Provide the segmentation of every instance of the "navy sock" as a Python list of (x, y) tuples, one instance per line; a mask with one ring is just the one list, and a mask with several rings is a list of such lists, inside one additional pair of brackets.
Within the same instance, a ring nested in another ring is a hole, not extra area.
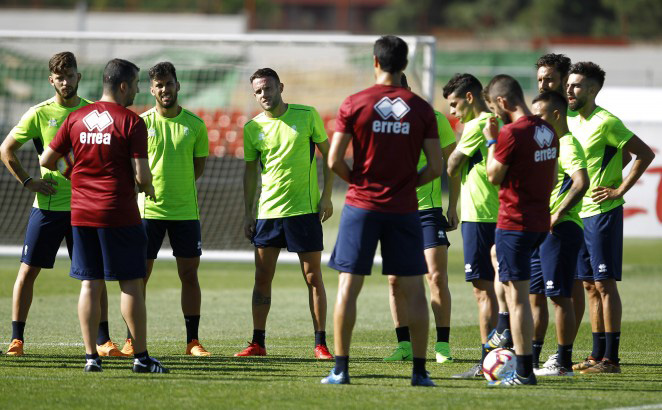
[(266, 331), (264, 330), (254, 329), (253, 334), (252, 343), (257, 343), (260, 347), (265, 348), (265, 343)]
[(593, 347), (591, 355), (593, 359), (598, 361), (602, 360), (605, 354), (606, 344), (606, 337), (604, 332), (593, 332)]
[(143, 352), (134, 354), (134, 358), (138, 359), (139, 361), (143, 362), (149, 358), (148, 351), (146, 350)]
[(485, 358), (489, 352), (485, 349), (483, 344), (480, 345), (481, 351), (481, 358), (480, 363), (482, 364)]
[(17, 339), (23, 341), (24, 341), (24, 334), (25, 322), (17, 321), (12, 321), (12, 341), (13, 339)]
[(109, 341), (110, 340), (109, 331), (109, 326), (108, 321), (104, 321), (99, 323), (98, 334), (96, 344), (98, 345), (102, 345)]
[(99, 356), (98, 352), (96, 352), (92, 354), (85, 354), (85, 356), (86, 360), (93, 359), (99, 361)]
[(450, 327), (436, 327), (437, 335), (437, 342), (444, 342), (448, 343), (449, 341)]
[(608, 332), (604, 334), (606, 335), (605, 340), (606, 344), (604, 358), (611, 360), (613, 362), (618, 363), (619, 361), (618, 355), (619, 351), (620, 336), (621, 332)]
[(408, 326), (403, 326), (405, 327), (401, 327), (395, 328), (398, 343), (405, 341), (410, 341), (410, 337), (409, 328)]
[(532, 355), (516, 355), (517, 361), (517, 374), (521, 377), (525, 378), (529, 376), (533, 371), (533, 359)]
[(569, 345), (558, 345), (557, 353), (558, 355), (557, 361), (560, 365), (566, 369), (570, 369), (572, 366), (572, 355), (573, 345), (571, 344)]
[(198, 340), (198, 329), (199, 327), (200, 315), (185, 315), (184, 317), (185, 321), (187, 337), (187, 344), (194, 340)]
[(315, 346), (322, 345), (322, 346), (326, 346), (326, 332), (324, 331), (315, 331)]
[(342, 372), (348, 373), (348, 368), (349, 356), (335, 356), (335, 361), (334, 374), (338, 375)]
[(541, 367), (539, 365), (540, 355), (544, 342), (545, 341), (538, 341), (534, 340), (532, 341), (533, 361), (533, 368), (537, 368)]
[(418, 358), (414, 357), (413, 360), (413, 374), (416, 375), (427, 376), (425, 364), (427, 359), (423, 358)]
[(509, 318), (509, 312), (499, 312), (498, 315), (498, 320), (496, 329), (497, 333), (502, 334), (504, 330), (509, 329), (510, 329)]

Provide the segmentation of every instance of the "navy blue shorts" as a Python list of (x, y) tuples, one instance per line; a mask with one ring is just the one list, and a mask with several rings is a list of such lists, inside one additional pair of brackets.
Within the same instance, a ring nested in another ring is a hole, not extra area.
[(620, 281), (622, 276), (623, 236), (623, 207), (619, 206), (605, 213), (583, 218), (585, 247), (581, 250), (578, 262), (578, 279), (589, 281), (613, 279)]
[(337, 239), (328, 266), (341, 272), (363, 275), (370, 275), (378, 241), (381, 245), (382, 263), (382, 273), (386, 275), (409, 276), (426, 274), (427, 268), (423, 251), (423, 237), (420, 219), (417, 212), (402, 214), (371, 211), (351, 206), (345, 205), (342, 212)]
[(74, 243), (70, 277), (81, 280), (92, 280), (103, 279), (111, 281), (118, 280), (128, 280), (144, 278), (146, 274), (146, 255), (147, 237), (143, 225), (133, 225), (135, 226), (102, 228), (72, 226)]
[(68, 211), (50, 211), (32, 207), (27, 226), (22, 254), (20, 261), (30, 266), (44, 268), (48, 269), (53, 268), (56, 256), (63, 239), (65, 239), (70, 258), (71, 257), (73, 244), (70, 221), (71, 213)]
[(423, 210), (419, 210), (418, 213), (423, 232), (423, 237), (424, 249), (434, 248), (440, 246), (450, 247), (450, 243), (446, 234), (446, 230), (448, 227), (448, 222), (443, 214), (443, 210), (440, 208), (432, 208), (434, 209)]
[(543, 294), (549, 297), (571, 297), (573, 285), (577, 267), (577, 259), (580, 247), (583, 241), (583, 230), (575, 222), (565, 221), (554, 226), (553, 233), (548, 233), (543, 243), (535, 250), (531, 260), (531, 273), (530, 294)]
[(491, 249), (495, 242), (495, 237), (496, 223), (480, 222), (462, 222), (461, 227), (464, 248), (465, 278), (466, 281), (481, 280), (493, 281), (495, 274), (490, 255)]
[(546, 232), (537, 232), (506, 230), (497, 228), (495, 234), (495, 241), (498, 264), (499, 278), (500, 282), (530, 280), (531, 278), (531, 259), (534, 251), (544, 240), (547, 234)]
[(198, 257), (202, 254), (201, 249), (201, 229), (199, 220), (167, 220), (143, 219), (142, 224), (145, 229), (147, 236), (147, 259), (156, 259), (167, 231), (174, 257), (191, 258)]
[(251, 242), (258, 248), (274, 247), (277, 248), (286, 248), (290, 252), (302, 253), (303, 252), (318, 252), (323, 250), (323, 238), (322, 227), (318, 213), (306, 214), (288, 217), (268, 219), (258, 219), (256, 222), (256, 232)]

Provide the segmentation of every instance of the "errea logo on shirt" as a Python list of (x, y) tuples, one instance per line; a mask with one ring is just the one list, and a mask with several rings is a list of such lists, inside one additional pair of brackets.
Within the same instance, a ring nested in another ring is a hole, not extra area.
[(534, 156), (534, 161), (537, 162), (545, 161), (549, 160), (553, 160), (557, 158), (557, 148), (555, 147), (549, 148), (553, 141), (554, 137), (554, 133), (548, 126), (540, 125), (536, 127), (534, 139), (541, 149), (535, 151)]
[[(100, 114), (97, 109), (86, 115), (82, 120), (84, 124), (90, 132), (80, 132), (80, 142), (83, 144), (99, 144), (110, 145), (111, 137), (111, 133), (103, 133), (101, 132), (113, 123), (113, 119), (107, 110)], [(100, 132), (91, 132), (97, 130)]]
[[(378, 133), (409, 134), (410, 128), (409, 122), (399, 122), (410, 110), (410, 107), (399, 97), (392, 101), (389, 97), (384, 97), (374, 105), (374, 109), (384, 121), (376, 120), (372, 122), (372, 132)], [(391, 118), (397, 121), (385, 121)]]

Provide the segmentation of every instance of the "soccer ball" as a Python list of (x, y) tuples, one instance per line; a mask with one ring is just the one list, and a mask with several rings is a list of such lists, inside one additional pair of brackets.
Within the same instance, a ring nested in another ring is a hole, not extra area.
[(73, 170), (74, 160), (73, 152), (71, 150), (68, 154), (58, 159), (56, 163), (58, 171), (66, 178), (69, 179), (71, 178), (71, 174)]
[(505, 348), (498, 348), (491, 351), (485, 358), (483, 362), (483, 374), (488, 381), (494, 381), (502, 379), (516, 370), (516, 357), (513, 351)]

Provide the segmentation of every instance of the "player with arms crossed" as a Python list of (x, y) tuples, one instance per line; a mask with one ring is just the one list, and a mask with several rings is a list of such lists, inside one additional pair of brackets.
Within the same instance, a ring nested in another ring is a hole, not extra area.
[[(497, 298), (495, 291), (495, 274), (490, 254), (493, 245), (499, 206), (498, 187), (489, 182), (486, 171), (487, 151), (483, 129), (489, 119), (494, 117), (482, 97), (482, 86), (479, 80), (471, 74), (455, 74), (443, 88), (444, 97), (449, 101), (451, 114), (458, 118), (465, 126), (458, 145), (451, 155), (448, 162), (448, 174), (461, 176), (461, 226), (464, 250), (465, 280), (471, 282), (478, 307), (479, 326), (481, 338), (481, 360), (465, 372), (452, 376), (456, 378), (472, 378), (482, 375), (482, 362), (487, 352), (483, 345), (488, 342), (488, 334), (496, 326)], [(495, 329), (501, 334), (505, 331), (506, 325)], [(500, 323), (504, 320), (508, 324), (508, 316), (502, 315)]]
[[(70, 219), (71, 182), (59, 172), (41, 168), (41, 179), (33, 179), (22, 166), (15, 152), (25, 143), (32, 140), (39, 156), (55, 136), (59, 128), (70, 113), (91, 103), (91, 102), (76, 95), (81, 74), (77, 72), (77, 62), (72, 52), (62, 52), (52, 56), (49, 62), (49, 81), (55, 91), (54, 97), (31, 108), (9, 134), (0, 147), (0, 154), (4, 163), (13, 175), (29, 190), (36, 193), (35, 199), (28, 223), (21, 260), (21, 264), (13, 290), (12, 315), (12, 338), (7, 354), (20, 357), (24, 352), (24, 330), (33, 295), (34, 283), (42, 268), (47, 269), (53, 268), (56, 254), (64, 238), (71, 257), (72, 242)], [(97, 341), (99, 354), (103, 356), (122, 356), (121, 352), (112, 342), (108, 333), (108, 306), (106, 290), (104, 286), (101, 298), (101, 321), (106, 325), (100, 327)]]
[[(333, 213), (331, 198), (333, 177), (326, 163), (329, 149), (329, 142), (320, 116), (312, 106), (285, 103), (281, 95), (284, 87), (275, 71), (269, 68), (263, 68), (256, 71), (250, 78), (256, 100), (264, 111), (244, 125), (244, 157), (245, 163), (244, 186), (245, 216), (244, 227), (245, 235), (255, 246), (255, 281), (252, 300), (253, 337), (248, 347), (234, 356), (266, 356), (265, 339), (266, 320), (271, 306), (271, 287), (281, 247), (298, 254), (303, 275), (308, 288), (310, 310), (315, 333), (314, 355), (319, 359), (330, 360), (334, 357), (328, 351), (325, 332), (327, 303), (321, 268), (321, 252), (323, 248), (322, 225)], [(315, 146), (321, 152), (323, 159), (324, 188), (320, 198), (317, 177)], [(259, 165), (261, 169), (262, 184), (256, 222), (255, 213), (255, 200)]]
[[(530, 302), (532, 306), (541, 305), (536, 299), (544, 298), (544, 320), (543, 324), (533, 309), (534, 327), (534, 338), (532, 343), (533, 365), (536, 376), (572, 376), (572, 350), (576, 332), (574, 308), (571, 297), (577, 268), (577, 259), (583, 238), (583, 225), (579, 216), (582, 199), (588, 187), (588, 177), (583, 149), (577, 140), (568, 130), (566, 114), (568, 107), (565, 97), (556, 91), (544, 91), (532, 101), (532, 112), (553, 126), (559, 138), (558, 172), (556, 184), (552, 192), (550, 205), (551, 221), (551, 230), (539, 248), (534, 251), (531, 264)], [(546, 297), (550, 298), (555, 308), (557, 347), (555, 361), (538, 370), (540, 350), (547, 326), (547, 305)], [(542, 331), (542, 337), (537, 333)]]
[[(452, 363), (449, 341), (451, 312), (451, 296), (448, 286), (447, 262), (449, 242), (446, 233), (456, 229), (458, 224), (457, 205), (460, 188), (460, 176), (450, 177), (448, 219), (443, 215), (441, 184), (441, 177), (417, 188), (417, 194), (419, 206), (419, 214), (424, 236), (424, 251), (428, 272), (426, 276), (430, 290), (431, 307), (435, 318), (436, 330), (435, 356), (438, 363)], [(398, 345), (394, 352), (383, 360), (390, 361), (412, 360), (412, 353), (405, 302), (398, 287), (396, 276), (389, 276), (389, 299), (392, 317), (395, 324)], [(442, 113), (435, 110), (435, 114), (444, 161), (448, 160), (456, 145), (454, 132), (448, 120)], [(425, 155), (421, 153), (417, 168), (421, 169), (427, 165)], [(404, 72), (401, 79), (402, 86), (411, 91)]]
[(78, 312), (86, 355), (85, 372), (98, 372), (102, 369), (94, 338), (99, 326), (100, 299), (106, 280), (118, 280), (121, 291), (121, 309), (124, 319), (134, 338), (135, 358), (132, 371), (143, 373), (168, 373), (167, 369), (148, 355), (146, 341), (146, 310), (144, 296), (145, 259), (147, 239), (141, 221), (136, 199), (135, 185), (154, 199), (154, 190), (147, 155), (147, 132), (144, 121), (137, 115), (125, 107), (131, 106), (138, 89), (138, 67), (126, 60), (114, 59), (107, 63), (103, 75), (103, 94), (100, 101), (82, 108), (69, 115), (39, 161), (43, 166), (54, 171), (58, 159), (72, 150), (75, 160), (72, 176), (71, 221), (73, 237), (73, 251), (70, 277), (81, 280), (81, 291), (78, 306)]
[(484, 130), (488, 146), (487, 174), (491, 183), (500, 185), (499, 196), (500, 203), (495, 240), (499, 279), (505, 285), (514, 347), (517, 357), (517, 369), (513, 374), (499, 381), (489, 383), (493, 386), (536, 385), (536, 380), (532, 364), (532, 344), (533, 322), (529, 298), (532, 253), (544, 240), (550, 228), (550, 218), (549, 205), (551, 192), (556, 183), (556, 170), (559, 145), (557, 136), (552, 126), (532, 114), (526, 105), (521, 87), (515, 79), (507, 75), (496, 75), (484, 90), (485, 98), (493, 112), (506, 124), (499, 131), (496, 119), (491, 118)]
[[(180, 85), (177, 79), (175, 66), (168, 62), (161, 62), (149, 69), (150, 93), (155, 97), (156, 106), (141, 115), (148, 130), (148, 151), (150, 168), (153, 178), (156, 200), (139, 195), (139, 208), (148, 239), (146, 284), (152, 272), (155, 260), (167, 231), (176, 261), (181, 285), (181, 306), (186, 326), (187, 346), (184, 354), (196, 356), (211, 356), (198, 341), (198, 332), (201, 304), (201, 293), (198, 277), (201, 249), (201, 233), (196, 185), (195, 182), (203, 173), (208, 152), (207, 128), (201, 119), (179, 105), (177, 97)], [(132, 353), (130, 337), (122, 352)]]
[[(350, 183), (341, 217), (338, 235), (329, 266), (339, 271), (339, 285), (334, 314), (335, 367), (321, 382), (325, 384), (350, 384), (348, 367), (351, 335), (356, 320), (357, 300), (366, 275), (370, 275), (377, 244), (381, 243), (383, 275), (395, 276), (395, 286), (400, 289), (407, 310), (413, 353), (413, 370), (411, 384), (415, 386), (434, 386), (425, 369), (429, 318), (424, 284), (421, 276), (427, 272), (423, 250), (423, 236), (415, 188), (440, 177), (442, 169), (442, 157), (436, 120), (432, 107), (421, 98), (401, 86), (401, 75), (407, 64), (408, 46), (402, 39), (394, 36), (385, 36), (378, 39), (374, 46), (375, 85), (345, 99), (339, 110), (328, 165), (344, 180)], [(343, 156), (352, 141), (354, 163), (351, 169)], [(429, 166), (416, 170), (422, 148)]]
[[(584, 239), (578, 263), (578, 274), (588, 294), (590, 316), (593, 335), (593, 349), (590, 357), (572, 367), (582, 373), (621, 373), (618, 356), (621, 326), (622, 306), (617, 286), (622, 275), (623, 229), (623, 197), (642, 175), (653, 160), (655, 155), (648, 145), (626, 128), (620, 119), (596, 104), (595, 100), (604, 83), (605, 73), (599, 66), (591, 62), (579, 62), (571, 66), (568, 80), (567, 93), (570, 109), (578, 114), (568, 119), (568, 127), (584, 148), (590, 185), (584, 197), (580, 214), (584, 227)], [(622, 171), (624, 152), (636, 157), (628, 175), (623, 179)]]

